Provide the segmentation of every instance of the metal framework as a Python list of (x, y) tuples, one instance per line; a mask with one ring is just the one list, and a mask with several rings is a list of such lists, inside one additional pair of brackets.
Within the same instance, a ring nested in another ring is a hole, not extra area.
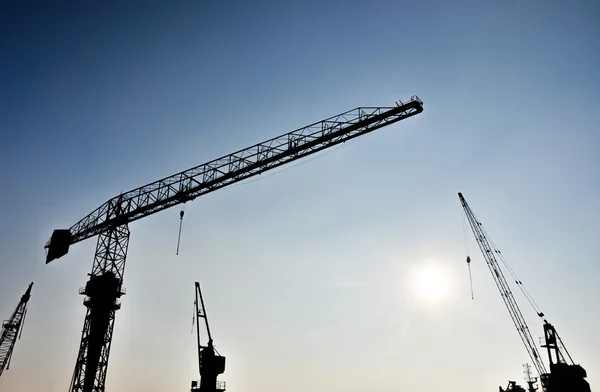
[(112, 338), (116, 310), (120, 309), (119, 298), (125, 294), (122, 285), (127, 250), (129, 239), (128, 225), (122, 225), (101, 233), (98, 238), (92, 272), (85, 288), (80, 289), (80, 294), (85, 295), (84, 304), (87, 308), (78, 356), (71, 384), (71, 391), (86, 391), (95, 392), (104, 391), (105, 381)]
[(0, 377), (5, 369), (8, 370), (14, 347), (17, 339), (22, 331), (27, 310), (27, 304), (30, 298), (33, 282), (32, 282), (22, 297), (19, 303), (10, 318), (2, 323), (2, 332), (0, 338)]
[(495, 255), (498, 251), (491, 245), (483, 229), (482, 225), (477, 219), (461, 193), (458, 193), (459, 198), (466, 215), (475, 238), (492, 275), (520, 337), (540, 377), (547, 373), (546, 369), (536, 345), (535, 344), (525, 320), (515, 299), (497, 260)]
[(564, 364), (573, 365), (575, 364), (570, 354), (564, 345), (554, 326), (544, 319), (544, 331), (545, 343), (542, 347), (546, 348), (551, 369), (554, 364)]
[[(159, 180), (112, 198), (69, 228), (68, 245), (74, 244), (99, 234), (113, 227), (128, 223), (185, 202), (193, 200), (197, 197), (216, 190), (325, 149), (420, 113), (424, 110), (422, 101), (414, 95), (409, 102), (393, 107), (357, 108), (288, 133)], [(63, 254), (51, 239), (46, 245), (48, 252), (47, 263), (68, 253), (68, 246)]]
[(84, 303), (88, 309), (85, 320), (80, 349), (71, 387), (71, 392), (103, 392), (115, 314), (119, 306), (117, 299), (123, 294), (122, 283), (129, 232), (127, 228), (128, 223), (177, 205), (280, 166), (302, 158), (423, 112), (423, 102), (414, 95), (408, 102), (398, 102), (392, 107), (363, 107), (354, 109), (296, 130), (146, 185), (112, 198), (76, 223), (69, 229), (55, 230), (45, 247), (47, 251), (46, 264), (67, 254), (71, 245), (100, 234), (91, 278), (83, 292), (87, 297)]
[[(224, 372), (225, 368), (225, 357), (220, 355), (214, 347), (202, 294), (199, 282), (195, 282), (195, 317), (197, 336), (198, 361), (199, 367), (200, 381), (192, 381), (191, 392), (222, 392), (226, 390), (226, 385), (224, 381), (217, 381), (218, 376)], [(201, 319), (203, 318), (208, 340), (206, 344), (202, 344), (200, 330)]]

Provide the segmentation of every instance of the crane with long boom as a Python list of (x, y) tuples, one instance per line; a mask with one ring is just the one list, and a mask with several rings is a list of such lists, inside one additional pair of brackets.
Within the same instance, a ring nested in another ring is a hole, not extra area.
[(70, 387), (71, 392), (100, 392), (104, 391), (116, 309), (120, 309), (119, 298), (126, 293), (122, 287), (124, 270), (130, 234), (129, 223), (259, 174), (318, 152), (418, 114), (423, 111), (423, 103), (416, 95), (407, 102), (398, 102), (392, 107), (360, 107), (318, 122), (140, 187), (112, 198), (69, 228), (55, 230), (46, 245), (46, 264), (67, 254), (70, 246), (93, 236), (98, 236), (92, 271), (85, 287), (80, 290), (80, 294), (85, 295), (84, 304), (87, 308), (78, 356)]
[[(504, 258), (482, 226), (481, 222), (477, 218), (460, 191), (458, 195), (462, 206), (477, 243), (499, 290), (514, 324), (539, 376), (542, 388), (546, 392), (590, 392), (589, 384), (585, 379), (587, 375), (586, 371), (579, 365), (574, 363), (552, 324), (545, 320), (545, 316)], [(527, 324), (505, 277), (502, 268), (498, 262), (497, 257), (503, 262), (519, 287), (536, 312), (538, 317), (542, 318), (544, 323), (545, 343), (542, 347), (547, 349), (550, 366), (550, 372), (548, 372), (536, 345), (533, 340)], [(529, 388), (533, 389), (531, 380), (528, 380)], [(566, 359), (570, 360), (569, 364)]]
[(9, 319), (3, 322), (2, 327), (2, 331), (0, 337), (0, 377), (4, 370), (8, 370), (13, 351), (17, 340), (21, 335), (27, 311), (27, 305), (31, 295), (31, 290), (33, 285), (33, 281), (28, 287), (26, 291), (22, 296), (16, 308)]
[[(200, 381), (192, 381), (191, 392), (225, 392), (225, 382), (221, 381), (217, 381), (218, 376), (224, 372), (225, 368), (225, 357), (219, 354), (216, 350), (214, 346), (201, 290), (199, 282), (195, 282), (195, 290), (196, 294), (194, 306), (195, 308), (195, 317), (197, 337), (198, 360)], [(208, 340), (206, 344), (202, 343), (200, 330), (201, 328), (201, 319), (203, 319)]]
[(500, 266), (495, 255), (497, 253), (488, 238), (480, 222), (478, 221), (473, 212), (461, 193), (457, 193), (473, 233), (488, 267), (493, 277), (498, 289), (522, 341), (531, 359), (536, 370), (540, 376), (547, 373), (545, 366), (542, 360), (536, 345), (532, 337), (527, 324)]

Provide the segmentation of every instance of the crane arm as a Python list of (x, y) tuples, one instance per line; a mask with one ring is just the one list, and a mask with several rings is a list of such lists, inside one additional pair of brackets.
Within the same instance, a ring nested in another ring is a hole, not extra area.
[(55, 230), (51, 238), (45, 246), (47, 250), (46, 264), (68, 253), (69, 246), (99, 234), (111, 228), (125, 224), (185, 202), (193, 200), (200, 196), (333, 146), (423, 112), (423, 102), (414, 95), (408, 103), (398, 103), (393, 107), (367, 107), (357, 108), (299, 129), (159, 180), (112, 198), (76, 223), (69, 229)]
[(28, 302), (30, 298), (33, 282), (32, 282), (21, 299), (15, 310), (9, 319), (3, 323), (0, 338), (0, 375), (3, 373), (4, 369), (8, 367), (16, 341), (22, 328)]
[(207, 346), (203, 346), (200, 340), (200, 318), (203, 318), (207, 333), (209, 342), (212, 342), (212, 337), (209, 326), (208, 320), (201, 290), (199, 282), (195, 282), (196, 296), (195, 303), (195, 307), (197, 323), (197, 335), (199, 350)]
[(486, 262), (498, 288), (515, 326), (537, 371), (540, 376), (547, 373), (539, 352), (535, 344), (525, 320), (515, 299), (497, 260), (495, 254), (495, 250), (491, 245), (480, 222), (477, 219), (461, 193), (458, 193), (458, 195), (476, 240)]

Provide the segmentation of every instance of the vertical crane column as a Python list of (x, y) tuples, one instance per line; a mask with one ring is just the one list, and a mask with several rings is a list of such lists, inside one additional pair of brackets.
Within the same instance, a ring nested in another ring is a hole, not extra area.
[(116, 311), (120, 308), (119, 298), (125, 293), (122, 287), (123, 277), (129, 238), (129, 230), (127, 225), (121, 225), (99, 234), (92, 272), (86, 286), (80, 290), (80, 294), (85, 295), (84, 304), (87, 308), (79, 351), (73, 376), (70, 391), (75, 392), (100, 392), (105, 390), (105, 382)]

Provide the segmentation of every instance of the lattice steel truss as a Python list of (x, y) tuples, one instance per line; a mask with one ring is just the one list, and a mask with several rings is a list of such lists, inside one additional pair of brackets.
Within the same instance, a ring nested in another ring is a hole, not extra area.
[(87, 308), (78, 356), (70, 388), (71, 392), (100, 392), (105, 390), (105, 382), (112, 339), (116, 310), (120, 309), (120, 303), (118, 299), (125, 293), (122, 287), (123, 277), (130, 232), (127, 225), (122, 225), (111, 229), (99, 235), (96, 249), (95, 258), (90, 279), (84, 288), (80, 289), (80, 294), (85, 295), (84, 303)]
[(27, 310), (27, 304), (30, 298), (33, 283), (31, 283), (14, 311), (9, 319), (3, 322), (2, 327), (2, 331), (0, 337), (0, 377), (4, 370), (8, 369), (16, 341), (22, 330)]
[[(401, 103), (394, 107), (371, 107), (357, 108), (266, 141), (146, 185), (112, 198), (75, 224), (69, 230), (70, 234), (69, 243), (74, 244), (101, 233), (109, 228), (134, 221), (224, 187), (309, 155), (368, 133), (422, 112), (422, 101), (414, 95), (408, 103)], [(47, 263), (63, 255), (56, 257), (49, 251)], [(45, 245), (47, 249), (53, 245), (52, 240)]]
[(395, 107), (367, 107), (357, 108), (266, 141), (135, 189), (112, 198), (68, 229), (55, 230), (45, 247), (47, 251), (46, 263), (64, 256), (71, 245), (99, 234), (99, 237), (93, 269), (86, 287), (80, 292), (88, 297), (84, 300), (87, 310), (78, 358), (71, 385), (71, 391), (103, 392), (113, 328), (115, 312), (120, 306), (118, 299), (123, 294), (122, 283), (129, 233), (127, 227), (128, 223), (185, 202), (193, 200), (197, 197), (251, 177), (413, 116), (423, 111), (423, 102), (415, 95), (408, 102), (397, 102)]

